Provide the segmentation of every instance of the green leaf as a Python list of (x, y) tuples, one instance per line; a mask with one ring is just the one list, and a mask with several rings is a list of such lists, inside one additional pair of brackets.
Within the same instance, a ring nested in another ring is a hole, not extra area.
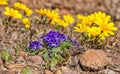
[(55, 56), (55, 53), (53, 52), (49, 54), (51, 55), (50, 56), (51, 58)]
[(49, 56), (47, 52), (46, 52), (42, 55), (44, 59), (44, 60), (48, 60), (49, 58)]
[(69, 52), (65, 52), (66, 56), (69, 57), (70, 57), (70, 53)]
[(9, 56), (7, 60), (8, 62), (12, 60), (12, 56)]
[(25, 67), (22, 71), (22, 74), (30, 74), (31, 72), (30, 68), (28, 66), (26, 69)]
[(59, 61), (55, 58), (53, 58), (52, 57), (50, 66), (52, 67), (56, 66), (56, 65), (58, 62)]
[(73, 45), (72, 43), (68, 41), (64, 41), (62, 44), (62, 48), (68, 48)]
[(30, 55), (34, 55), (38, 53), (38, 51), (30, 51)]
[(12, 60), (12, 56), (9, 55), (8, 51), (4, 50), (5, 51), (2, 51), (1, 55), (3, 60), (6, 62), (8, 62)]
[(52, 51), (53, 52), (55, 52), (56, 53), (61, 51), (61, 47), (55, 47), (57, 48), (53, 48)]
[(40, 54), (40, 56), (48, 50), (46, 49), (40, 49), (38, 53), (39, 56)]
[(60, 28), (59, 24), (57, 24), (56, 23), (55, 28), (58, 32), (60, 29)]
[(5, 60), (5, 62), (8, 56), (7, 51), (5, 50), (3, 51), (2, 51), (1, 55), (3, 60)]
[(62, 56), (60, 54), (56, 54), (56, 58), (60, 61), (62, 61)]
[(66, 44), (67, 46), (66, 41), (62, 43), (60, 47), (63, 48), (61, 50), (65, 51), (67, 49)]
[(39, 51), (38, 54), (38, 55), (42, 56), (41, 55), (44, 53)]

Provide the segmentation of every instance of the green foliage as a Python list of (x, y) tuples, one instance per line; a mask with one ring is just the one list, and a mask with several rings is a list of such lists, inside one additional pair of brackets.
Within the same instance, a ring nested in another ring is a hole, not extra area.
[(8, 51), (4, 50), (3, 52), (2, 50), (1, 56), (3, 60), (5, 63), (11, 61), (12, 60), (12, 56), (9, 55)]
[(62, 43), (61, 46), (63, 49), (68, 48), (74, 44), (69, 41), (66, 41)]
[(22, 70), (22, 74), (30, 74), (31, 72), (30, 68), (28, 67), (27, 67)]
[(54, 53), (57, 53), (61, 51), (61, 47), (55, 47), (57, 48), (52, 48), (52, 50), (50, 50)]
[(51, 67), (56, 66), (57, 62), (58, 64), (58, 59), (57, 59), (54, 57), (52, 58), (51, 59), (50, 65)]
[(62, 64), (66, 61), (64, 60), (68, 60), (67, 59), (70, 55), (70, 53), (66, 50), (70, 48), (69, 47), (73, 45), (74, 44), (68, 41), (64, 41), (61, 45), (55, 48), (53, 48), (46, 46), (46, 48), (42, 49), (41, 49), (38, 51), (30, 51), (30, 55), (37, 55), (35, 54), (42, 56), (46, 63), (46, 65), (44, 66), (48, 67), (52, 67), (57, 66), (60, 62)]
[(49, 58), (48, 52), (46, 52), (42, 55), (44, 59), (44, 60), (48, 60)]
[(16, 56), (18, 56), (18, 54), (21, 49), (21, 47), (20, 46), (16, 46), (15, 51)]
[(72, 43), (68, 41), (64, 41), (59, 47), (49, 49), (44, 53), (42, 55), (44, 59), (47, 63), (49, 67), (53, 67), (57, 65), (59, 63), (64, 63), (65, 61), (66, 59), (67, 61), (66, 57), (67, 59), (70, 55), (70, 54), (67, 50), (69, 47), (73, 45)]

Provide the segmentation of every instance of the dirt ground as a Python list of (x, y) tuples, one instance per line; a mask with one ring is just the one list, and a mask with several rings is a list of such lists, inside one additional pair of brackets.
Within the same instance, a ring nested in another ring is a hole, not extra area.
[[(106, 53), (112, 60), (112, 65), (109, 67), (99, 71), (89, 72), (91, 71), (85, 71), (80, 68), (78, 61), (79, 55), (72, 57), (71, 58), (76, 61), (74, 61), (70, 62), (68, 65), (60, 67), (54, 68), (51, 70), (46, 69), (42, 66), (40, 65), (44, 63), (41, 57), (39, 56), (31, 56), (23, 57), (26, 53), (22, 51), (20, 51), (18, 52), (19, 56), (15, 57), (16, 53), (15, 49), (18, 47), (19, 49), (19, 43), (23, 48), (26, 47), (28, 45), (30, 40), (31, 40), (28, 36), (30, 34), (29, 30), (27, 34), (26, 33), (24, 28), (20, 25), (19, 28), (11, 25), (10, 27), (6, 28), (2, 25), (2, 21), (4, 18), (3, 11), (4, 9), (1, 5), (0, 10), (0, 54), (2, 50), (8, 49), (8, 50), (13, 57), (14, 60), (10, 62), (9, 62), (5, 65), (4, 66), (1, 57), (0, 60), (0, 74), (22, 74), (21, 71), (24, 67), (28, 66), (30, 67), (32, 72), (31, 74), (53, 74), (55, 71), (55, 74), (120, 74), (120, 0), (9, 0), (9, 6), (12, 6), (15, 1), (19, 1), (25, 4), (34, 10), (38, 8), (47, 8), (54, 9), (58, 8), (60, 9), (60, 13), (61, 15), (66, 14), (74, 15), (79, 14), (87, 15), (95, 11), (103, 11), (112, 16), (112, 19), (115, 23), (116, 21), (115, 26), (117, 26), (118, 30), (116, 32), (115, 36), (108, 38), (107, 41), (108, 44), (105, 49), (103, 49)], [(31, 38), (33, 40), (43, 34), (42, 30), (39, 34), (33, 33), (32, 33), (35, 36)], [(33, 26), (32, 28), (32, 32), (35, 32), (35, 30), (37, 27), (38, 26)], [(64, 69), (67, 71), (62, 70), (62, 73), (58, 71), (62, 69)], [(43, 28), (43, 26), (39, 26), (38, 28)], [(36, 17), (31, 17), (29, 18), (33, 19)], [(19, 22), (16, 23), (14, 22), (16, 26)], [(35, 13), (33, 14), (37, 16), (37, 14)], [(20, 50), (25, 50), (21, 48)], [(34, 25), (34, 23), (31, 24)], [(108, 43), (112, 42), (111, 43), (111, 44)], [(77, 59), (77, 63), (76, 60), (76, 58)], [(75, 66), (70, 66), (73, 65)], [(22, 44), (24, 45), (21, 45)]]

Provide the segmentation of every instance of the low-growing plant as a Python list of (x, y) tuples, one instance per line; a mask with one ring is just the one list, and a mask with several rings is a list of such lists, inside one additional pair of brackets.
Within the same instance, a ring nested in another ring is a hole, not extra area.
[(13, 7), (16, 9), (24, 11), (25, 15), (27, 16), (31, 16), (33, 12), (32, 9), (31, 9), (24, 4), (19, 2), (15, 2)]
[[(4, 15), (6, 15), (6, 17), (3, 22), (5, 26), (6, 24), (8, 27), (9, 23), (10, 25), (12, 21), (10, 20), (15, 19), (16, 20), (17, 19), (21, 20), (21, 21), (27, 30), (28, 28), (29, 30), (31, 22), (30, 18), (27, 18), (32, 15), (33, 12), (32, 9), (31, 9), (24, 4), (19, 2), (15, 2), (13, 7), (5, 7)], [(3, 0), (4, 4), (6, 2), (4, 1), (8, 2), (6, 1), (8, 0)], [(1, 1), (0, 3), (2, 3)]]
[(39, 21), (40, 23), (45, 24), (46, 24), (46, 22), (49, 24), (57, 26), (56, 25), (63, 27), (67, 27), (71, 24), (74, 24), (75, 20), (71, 15), (65, 15), (62, 17), (60, 17), (59, 10), (59, 9), (52, 10), (48, 9), (39, 9), (38, 11), (38, 9), (35, 11), (41, 15), (41, 21)]
[[(61, 33), (67, 33), (72, 37), (72, 36), (76, 37), (76, 40), (81, 43), (81, 44), (86, 45), (91, 48), (102, 48), (105, 44), (107, 36), (108, 37), (112, 35), (114, 35), (114, 31), (117, 30), (117, 29), (111, 19), (111, 16), (106, 14), (106, 13), (99, 11), (100, 12), (95, 12), (87, 16), (82, 15), (78, 14), (77, 19), (73, 18), (73, 16), (69, 15), (60, 15), (59, 13), (59, 9), (52, 10), (48, 9), (38, 9), (35, 11), (41, 15), (41, 16), (39, 19), (37, 16), (36, 20), (37, 20), (34, 24), (43, 24), (42, 27), (44, 24), (44, 28), (43, 28), (45, 32), (49, 31), (48, 28), (45, 28), (47, 24), (50, 24), (52, 27), (52, 29), (56, 29), (58, 31), (51, 31), (44, 35), (39, 38), (38, 40), (30, 42), (29, 47), (29, 51), (31, 55), (35, 55), (36, 54), (42, 56), (46, 63), (46, 67), (50, 67), (62, 64), (69, 58), (70, 54), (68, 49), (72, 46), (75, 45), (79, 47), (79, 44), (75, 41), (74, 41), (69, 37)], [(5, 7), (5, 11), (3, 12), (6, 17), (4, 18), (3, 23), (6, 27), (6, 28), (12, 24), (12, 19), (14, 18), (15, 20), (18, 19), (23, 23), (26, 29), (26, 31), (27, 33), (29, 29), (30, 31), (30, 38), (28, 38), (28, 36), (22, 40), (19, 41), (19, 48), (17, 46), (15, 51), (17, 56), (19, 49), (24, 49), (26, 48), (26, 45), (27, 41), (31, 40), (34, 33), (34, 31), (32, 31), (32, 27), (30, 30), (31, 24), (34, 22), (28, 17), (31, 16), (33, 12), (32, 9), (31, 9), (24, 4), (19, 2), (15, 2), (13, 6), (14, 7)], [(9, 55), (8, 51), (2, 51), (2, 58), (4, 62), (10, 61), (13, 58)], [(0, 5), (6, 5), (8, 4), (8, 0), (1, 0), (0, 3)], [(77, 34), (71, 34), (73, 33), (73, 29), (74, 27), (74, 32), (77, 32), (79, 35), (79, 37), (73, 36)], [(25, 73), (26, 71), (28, 69), (25, 69)], [(49, 29), (51, 29), (51, 27), (49, 26), (50, 27)], [(76, 24), (75, 26), (73, 25)], [(36, 30), (37, 31), (38, 27)], [(42, 25), (38, 25), (40, 26)], [(70, 26), (71, 25), (73, 26)]]
[(69, 58), (70, 54), (68, 51), (69, 47), (75, 45), (77, 45), (79, 48), (79, 44), (74, 41), (73, 41), (68, 37), (63, 34), (59, 33), (60, 32), (51, 31), (50, 32), (42, 36), (36, 41), (30, 42), (29, 48), (30, 48), (29, 52), (32, 54), (36, 54), (42, 56), (46, 63), (46, 67), (52, 67), (57, 65), (62, 64)]
[(92, 47), (93, 48), (99, 48), (98, 46), (100, 46), (100, 48), (105, 44), (106, 37), (108, 37), (112, 35), (114, 35), (114, 31), (118, 29), (114, 26), (114, 24), (111, 20), (111, 16), (106, 14), (106, 13), (99, 11), (100, 12), (95, 12), (87, 16), (81, 15), (80, 14), (76, 17), (78, 17), (77, 24), (78, 25), (74, 26), (74, 31), (80, 34), (81, 36), (79, 38), (81, 43), (82, 41), (83, 43), (88, 45)]
[(7, 50), (3, 50), (1, 53), (1, 57), (4, 63), (8, 62), (12, 60), (12, 56), (10, 56)]

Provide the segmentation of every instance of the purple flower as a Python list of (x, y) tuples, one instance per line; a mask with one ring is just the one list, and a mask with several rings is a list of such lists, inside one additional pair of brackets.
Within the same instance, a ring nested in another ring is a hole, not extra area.
[(74, 40), (73, 41), (70, 37), (66, 38), (72, 43), (74, 43), (72, 44), (78, 47), (80, 47), (80, 44), (78, 43)]
[(29, 47), (30, 49), (34, 50), (38, 50), (43, 47), (39, 41), (32, 41), (34, 42), (30, 42)]
[(73, 40), (69, 37), (67, 37), (67, 40), (71, 42), (72, 44), (73, 42)]
[(60, 42), (62, 42), (66, 40), (67, 38), (64, 34), (60, 34), (59, 36)]
[(43, 39), (42, 40), (44, 44), (46, 44), (51, 47), (54, 48), (58, 46), (64, 41), (67, 39), (67, 38), (68, 37), (63, 34), (58, 33), (60, 32), (51, 31), (50, 32), (46, 34), (39, 38)]
[(75, 41), (74, 41), (69, 37), (65, 36), (65, 35), (58, 32), (52, 31), (48, 31), (50, 32), (40, 37), (40, 40), (41, 38), (43, 43), (46, 47), (46, 45), (51, 47), (54, 48), (58, 46), (65, 41), (70, 41), (72, 43), (74, 43), (72, 44), (79, 47), (80, 45)]
[(49, 42), (49, 44), (48, 45), (53, 48), (57, 47), (58, 45), (59, 47), (59, 42)]
[(80, 43), (79, 45), (76, 41), (73, 41), (73, 43), (75, 46), (80, 47)]

